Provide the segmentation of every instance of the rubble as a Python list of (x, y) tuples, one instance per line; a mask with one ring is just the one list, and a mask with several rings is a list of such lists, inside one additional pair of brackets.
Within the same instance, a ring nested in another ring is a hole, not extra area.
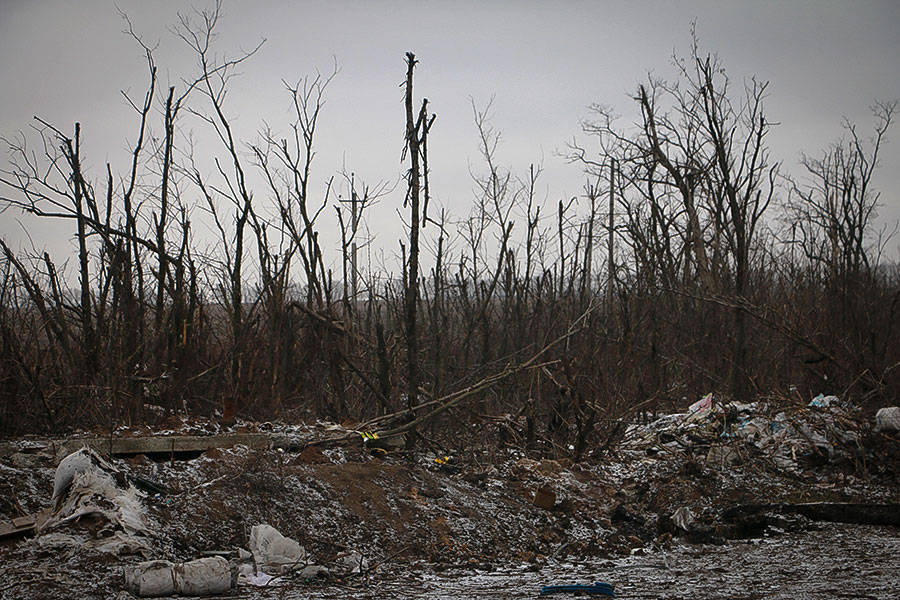
[[(608, 561), (672, 551), (686, 543), (733, 544), (727, 540), (798, 535), (820, 520), (783, 507), (798, 505), (872, 505), (886, 515), (900, 500), (892, 459), (897, 450), (893, 435), (872, 434), (872, 422), (853, 406), (841, 400), (814, 404), (761, 401), (743, 404), (723, 402), (709, 395), (695, 409), (630, 425), (623, 441), (574, 465), (568, 457), (531, 452), (522, 447), (441, 446), (419, 454), (399, 450), (372, 455), (362, 444), (297, 453), (243, 446), (212, 448), (189, 460), (101, 457), (106, 467), (89, 456), (73, 459), (61, 470), (50, 466), (58, 448), (32, 440), (10, 440), (0, 462), (0, 514), (10, 521), (41, 510), (59, 487), (60, 512), (32, 540), (6, 540), (0, 548), (0, 591), (0, 597), (30, 599), (65, 596), (108, 598), (123, 594), (122, 570), (149, 561), (163, 561), (160, 572), (207, 556), (228, 562), (242, 597), (260, 600), (275, 586), (288, 597), (329, 597), (323, 590), (389, 582), (416, 573), (492, 572), (519, 565), (533, 572), (570, 561)], [(334, 435), (328, 424), (300, 425), (254, 424), (251, 431), (294, 438)], [(757, 503), (772, 505), (731, 520), (724, 511)], [(16, 576), (43, 568), (51, 560), (59, 579)], [(170, 493), (137, 490), (129, 483), (139, 478), (156, 483)], [(533, 503), (542, 487), (556, 495), (548, 510)], [(128, 507), (141, 519), (130, 522), (120, 511)], [(74, 518), (92, 496), (95, 507)], [(128, 549), (119, 535), (141, 544)], [(576, 581), (580, 578), (551, 577), (542, 581)], [(11, 459), (25, 453), (33, 460)]]
[(778, 470), (797, 474), (802, 471), (804, 463), (853, 459), (858, 453), (862, 424), (857, 408), (841, 402), (836, 396), (818, 396), (806, 406), (782, 406), (760, 402), (745, 404), (733, 402), (725, 404), (716, 402), (711, 394), (692, 405), (687, 412), (661, 416), (646, 424), (631, 424), (626, 431), (621, 447), (632, 450), (641, 450), (649, 454), (671, 456), (705, 453), (707, 463), (719, 467), (726, 467), (746, 461), (749, 457), (765, 457)]

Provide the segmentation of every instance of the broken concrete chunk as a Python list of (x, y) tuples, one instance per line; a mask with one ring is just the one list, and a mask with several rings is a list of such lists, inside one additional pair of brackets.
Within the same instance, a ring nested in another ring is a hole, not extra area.
[(252, 527), (249, 543), (249, 548), (256, 562), (258, 569), (270, 574), (280, 575), (292, 571), (302, 569), (305, 565), (307, 556), (304, 548), (299, 543), (292, 539), (284, 536), (273, 527), (267, 524), (261, 524)]

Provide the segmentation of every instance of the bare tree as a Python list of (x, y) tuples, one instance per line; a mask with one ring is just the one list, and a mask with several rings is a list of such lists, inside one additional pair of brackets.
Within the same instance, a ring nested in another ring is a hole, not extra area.
[(418, 326), (420, 229), (424, 224), (424, 217), (427, 213), (429, 194), (427, 142), (429, 132), (434, 122), (435, 114), (428, 115), (428, 99), (424, 99), (417, 114), (414, 107), (413, 90), (413, 73), (417, 62), (413, 53), (407, 52), (407, 71), (405, 92), (406, 128), (403, 157), (409, 156), (410, 167), (407, 173), (408, 190), (405, 204), (410, 208), (409, 258), (405, 268), (406, 276), (406, 284), (404, 292), (406, 337), (407, 345), (407, 408), (411, 410), (418, 402), (420, 375), (418, 352)]
[[(225, 421), (234, 419), (237, 399), (241, 392), (242, 384), (241, 363), (244, 338), (244, 309), (243, 276), (245, 231), (253, 211), (253, 195), (248, 186), (241, 146), (224, 108), (228, 81), (234, 74), (235, 68), (255, 54), (263, 44), (264, 40), (251, 50), (240, 55), (235, 59), (219, 59), (215, 56), (212, 45), (217, 24), (221, 14), (221, 2), (217, 2), (213, 8), (197, 11), (192, 15), (180, 14), (176, 33), (196, 56), (200, 73), (197, 86), (209, 103), (209, 111), (191, 107), (191, 112), (211, 127), (220, 141), (227, 155), (229, 164), (225, 166), (216, 158), (215, 165), (221, 184), (208, 184), (198, 168), (193, 168), (193, 179), (205, 199), (214, 220), (226, 253), (225, 264), (229, 290), (225, 299), (229, 312), (233, 347), (230, 372), (231, 388), (225, 399), (223, 414)], [(234, 234), (227, 232), (216, 200), (217, 196), (226, 199), (234, 210)]]
[[(585, 132), (600, 137), (601, 157), (592, 159), (582, 147), (572, 144), (570, 158), (583, 164), (594, 177), (604, 177), (604, 168), (616, 163), (620, 170), (620, 202), (627, 219), (628, 242), (642, 271), (651, 273), (650, 282), (670, 287), (677, 284), (675, 269), (682, 269), (687, 284), (696, 275), (704, 295), (725, 294), (739, 299), (738, 306), (746, 300), (755, 244), (762, 219), (774, 195), (778, 165), (769, 163), (766, 136), (772, 124), (765, 117), (763, 105), (767, 84), (750, 79), (736, 102), (731, 99), (730, 81), (717, 57), (700, 53), (697, 37), (693, 34), (691, 52), (687, 58), (674, 57), (679, 77), (673, 82), (652, 78), (647, 86), (639, 85), (635, 100), (641, 109), (641, 121), (636, 132), (625, 132), (615, 129), (611, 110), (595, 106), (596, 120), (584, 123)], [(736, 307), (734, 317), (731, 389), (736, 398), (750, 393), (746, 369), (746, 314)], [(673, 247), (673, 239), (680, 240), (680, 246)]]
[(823, 267), (828, 278), (833, 282), (850, 282), (860, 275), (870, 273), (873, 266), (872, 261), (873, 222), (879, 205), (880, 194), (872, 189), (872, 177), (877, 166), (881, 147), (898, 107), (898, 101), (876, 103), (872, 110), (876, 120), (873, 137), (867, 142), (860, 137), (857, 126), (845, 120), (844, 125), (846, 137), (831, 144), (819, 158), (803, 155), (801, 161), (806, 170), (805, 180), (792, 180), (793, 197), (786, 203), (787, 217), (794, 231), (788, 237), (800, 245), (806, 259)]

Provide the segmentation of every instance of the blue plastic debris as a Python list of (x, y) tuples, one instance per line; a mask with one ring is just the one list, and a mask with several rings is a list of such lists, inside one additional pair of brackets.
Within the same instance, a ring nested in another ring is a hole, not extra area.
[(578, 593), (592, 595), (602, 595), (614, 597), (615, 595), (613, 584), (598, 581), (591, 585), (581, 585), (577, 584), (561, 585), (555, 585), (543, 586), (540, 594), (541, 596), (559, 593)]
[(818, 394), (809, 404), (810, 407), (823, 408), (829, 408), (840, 404), (840, 399), (833, 395), (825, 396), (822, 394)]

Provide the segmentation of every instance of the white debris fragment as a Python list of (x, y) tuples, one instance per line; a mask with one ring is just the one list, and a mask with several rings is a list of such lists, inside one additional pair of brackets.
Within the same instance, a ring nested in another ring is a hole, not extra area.
[(353, 551), (338, 558), (337, 563), (342, 567), (349, 570), (350, 574), (359, 574), (368, 571), (370, 565), (368, 560), (359, 551)]
[(61, 460), (57, 468), (54, 479), (54, 491), (51, 501), (55, 503), (67, 493), (75, 475), (91, 470), (100, 471), (111, 477), (118, 471), (93, 450), (88, 447), (84, 447), (79, 450), (70, 454)]
[(900, 407), (894, 406), (882, 408), (877, 411), (875, 416), (876, 420), (875, 431), (900, 431)]
[(694, 516), (688, 507), (681, 507), (674, 512), (671, 518), (674, 524), (685, 531), (689, 531), (690, 526), (694, 521)]
[(271, 574), (278, 575), (304, 568), (307, 556), (304, 548), (295, 540), (285, 537), (273, 527), (267, 524), (260, 524), (252, 527), (249, 543), (249, 549), (253, 556), (259, 570)]
[(259, 573), (241, 573), (239, 576), (239, 583), (256, 587), (265, 587), (274, 586), (282, 582), (282, 578), (261, 572)]
[[(145, 510), (135, 487), (120, 488), (113, 477), (115, 470), (104, 461), (94, 462), (96, 455), (90, 450), (84, 449), (67, 458), (74, 458), (57, 471), (57, 482), (61, 487), (60, 493), (54, 501), (54, 508), (46, 517), (36, 524), (37, 544), (53, 543), (58, 545), (61, 539), (71, 539), (74, 546), (118, 554), (150, 553), (146, 538), (150, 534), (145, 519)], [(94, 519), (101, 524), (88, 530), (78, 528), (74, 525), (86, 516)], [(64, 533), (67, 537), (55, 536), (42, 543), (43, 536)]]

